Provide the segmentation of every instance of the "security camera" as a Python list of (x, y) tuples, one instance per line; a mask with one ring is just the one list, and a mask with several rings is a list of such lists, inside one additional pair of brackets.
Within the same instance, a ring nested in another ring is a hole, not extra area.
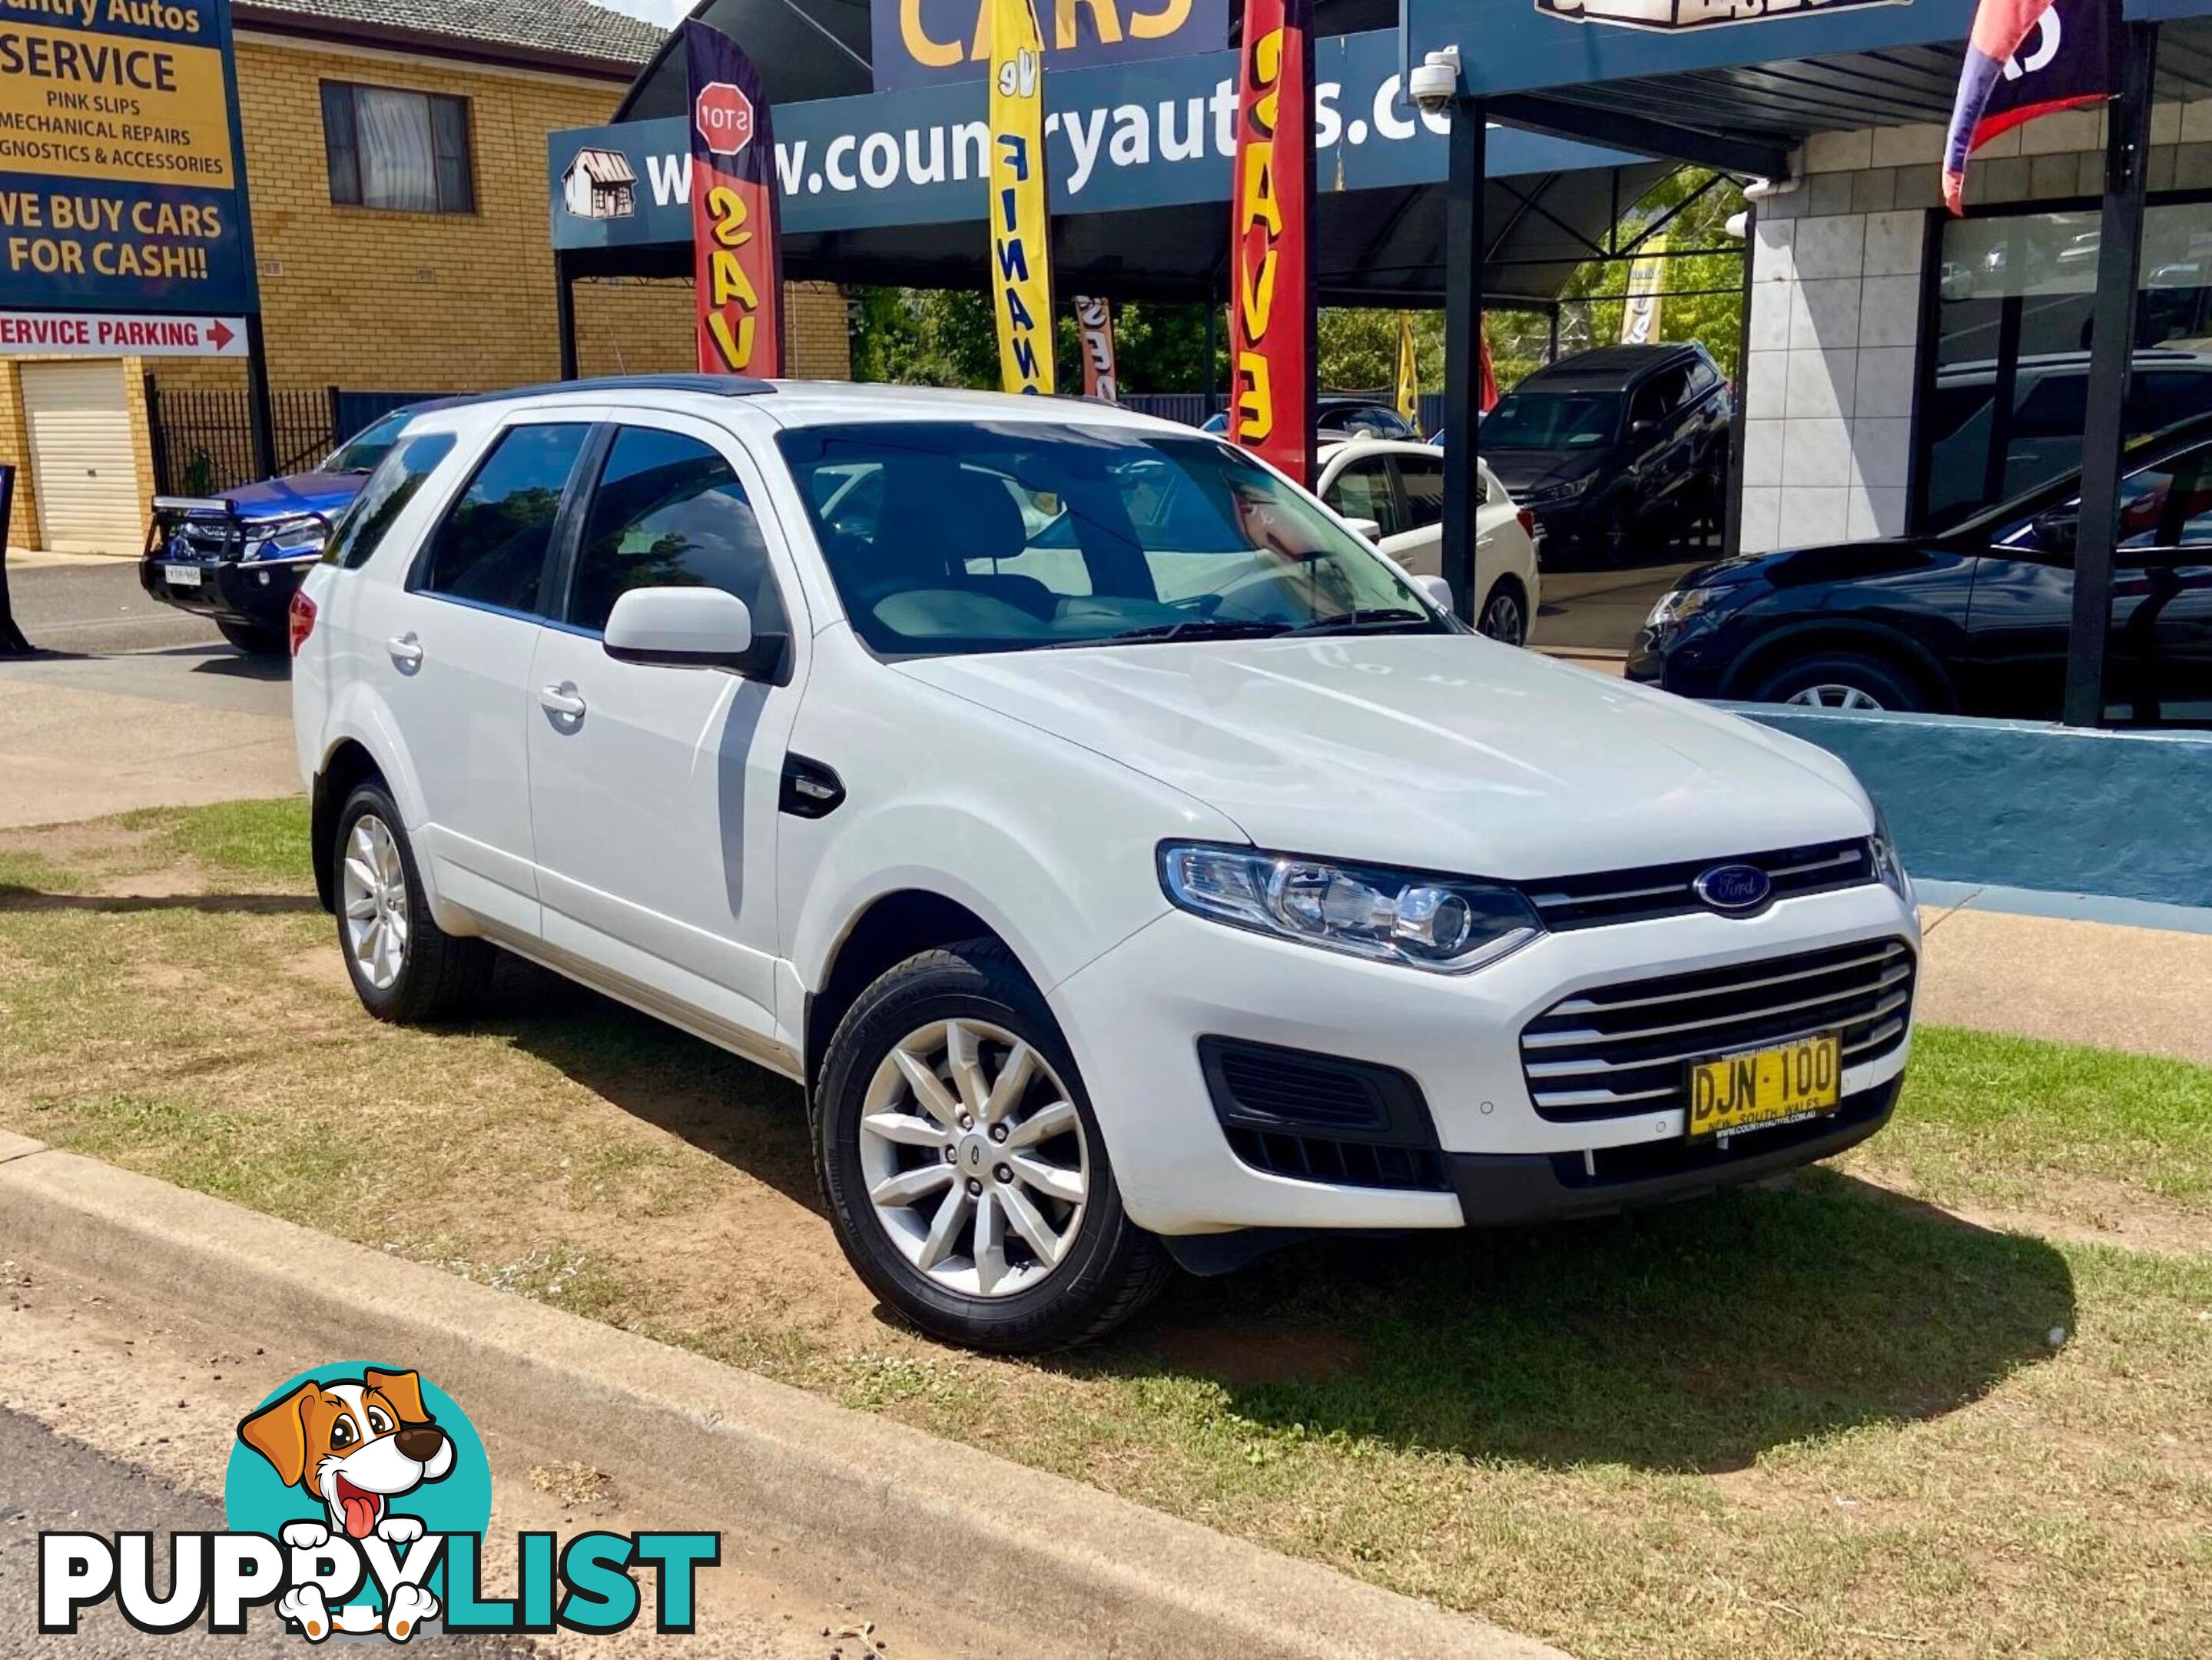
[(1459, 94), (1461, 61), (1456, 46), (1427, 52), (1424, 62), (1410, 70), (1407, 88), (1414, 103), (1424, 112), (1432, 115), (1446, 114)]

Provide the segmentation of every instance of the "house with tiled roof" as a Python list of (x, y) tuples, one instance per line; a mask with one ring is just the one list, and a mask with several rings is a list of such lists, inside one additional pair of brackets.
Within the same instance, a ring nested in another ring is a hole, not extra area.
[[(352, 423), (404, 395), (486, 390), (556, 377), (560, 362), (555, 274), (550, 244), (549, 132), (605, 122), (666, 35), (661, 27), (587, 0), (233, 0), (239, 94), (279, 460), (289, 470), (313, 464)], [(0, 461), (22, 460), (11, 539), (33, 545), (127, 548), (143, 534), (147, 498), (158, 491), (203, 491), (246, 482), (253, 473), (242, 365), (215, 359), (0, 358)], [(578, 283), (579, 365), (586, 374), (691, 368), (695, 348), (689, 283)], [(836, 311), (842, 340), (842, 300), (827, 289), (796, 297), (802, 307)], [(799, 372), (842, 375), (846, 365), (817, 350)]]

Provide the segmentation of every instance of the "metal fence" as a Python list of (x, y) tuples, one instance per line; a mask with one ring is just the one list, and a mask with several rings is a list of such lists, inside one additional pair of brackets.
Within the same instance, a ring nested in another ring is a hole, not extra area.
[[(1227, 409), (1226, 395), (1196, 392), (1122, 393), (1119, 403), (1133, 410), (1194, 426), (1200, 425), (1211, 414)], [(1435, 432), (1443, 423), (1443, 396), (1440, 392), (1423, 393), (1419, 398), (1418, 424), (1424, 435)], [(1377, 401), (1394, 404), (1395, 396), (1387, 392), (1376, 394)]]
[[(146, 398), (157, 489), (161, 494), (201, 496), (216, 494), (255, 482), (262, 476), (255, 463), (248, 393), (241, 388), (162, 387), (156, 374), (146, 377)], [(447, 394), (354, 390), (330, 387), (271, 390), (271, 413), (277, 475), (309, 470), (344, 440), (395, 408)]]

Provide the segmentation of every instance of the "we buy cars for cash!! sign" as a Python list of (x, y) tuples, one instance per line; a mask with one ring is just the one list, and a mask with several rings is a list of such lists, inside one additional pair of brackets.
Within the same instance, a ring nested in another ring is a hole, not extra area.
[(0, 0), (0, 291), (11, 305), (218, 316), (256, 308), (255, 284), (246, 252), (246, 196), (238, 159), (230, 24), (227, 0)]

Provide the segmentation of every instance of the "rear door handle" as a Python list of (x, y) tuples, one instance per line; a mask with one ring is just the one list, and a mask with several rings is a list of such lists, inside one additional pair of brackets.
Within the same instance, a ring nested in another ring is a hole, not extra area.
[(586, 711), (586, 700), (568, 689), (568, 682), (558, 684), (549, 684), (540, 689), (539, 696), (541, 706), (550, 713), (569, 719), (580, 720)]
[(396, 665), (407, 669), (417, 668), (424, 659), (424, 651), (417, 637), (412, 631), (388, 639), (386, 644), (387, 652)]

